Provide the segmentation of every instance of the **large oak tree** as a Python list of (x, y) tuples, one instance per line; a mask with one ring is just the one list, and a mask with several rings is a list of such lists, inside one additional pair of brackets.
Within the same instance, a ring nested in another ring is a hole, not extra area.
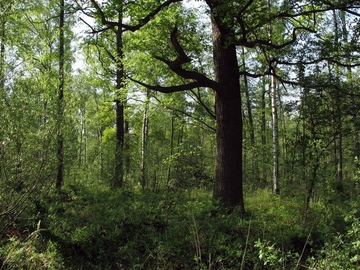
[[(260, 77), (266, 75), (270, 75), (282, 81), (276, 73), (275, 67), (277, 63), (276, 52), (281, 51), (283, 53), (297, 41), (299, 35), (303, 33), (314, 33), (316, 29), (316, 14), (332, 10), (338, 10), (349, 11), (355, 7), (353, 1), (339, 1), (335, 3), (324, 1), (309, 1), (305, 4), (295, 1), (274, 5), (270, 10), (267, 1), (257, 1), (205, 0), (211, 18), (214, 72), (215, 76), (211, 78), (188, 67), (192, 60), (188, 56), (181, 45), (178, 38), (179, 34), (176, 26), (171, 34), (171, 41), (177, 55), (176, 59), (170, 60), (163, 57), (155, 57), (165, 63), (174, 73), (186, 80), (185, 84), (169, 87), (157, 85), (153, 86), (145, 84), (136, 80), (135, 81), (150, 89), (166, 93), (189, 90), (198, 87), (205, 87), (212, 88), (215, 92), (216, 128), (217, 153), (216, 158), (213, 198), (231, 206), (239, 206), (244, 211), (242, 180), (242, 136), (243, 130), (241, 92), (239, 81), (240, 76), (244, 75), (254, 77)], [(265, 54), (269, 67), (256, 75), (239, 69), (237, 51), (238, 47), (257, 48)], [(284, 32), (276, 39), (268, 34), (269, 26), (275, 22), (284, 24)]]

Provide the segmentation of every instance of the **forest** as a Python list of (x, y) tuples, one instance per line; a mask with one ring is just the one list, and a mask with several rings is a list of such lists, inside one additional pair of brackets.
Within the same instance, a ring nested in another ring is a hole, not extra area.
[(360, 81), (360, 1), (346, 0), (288, 0), (6, 0), (0, 0), (0, 270), (15, 269), (242, 269), (360, 269)]

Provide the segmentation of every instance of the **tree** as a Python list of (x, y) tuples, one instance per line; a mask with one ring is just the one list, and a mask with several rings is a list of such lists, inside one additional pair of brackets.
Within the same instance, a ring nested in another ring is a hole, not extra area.
[(146, 98), (144, 106), (143, 119), (142, 123), (141, 138), (141, 177), (140, 181), (141, 185), (143, 188), (147, 186), (146, 167), (147, 147), (148, 143), (149, 125), (149, 115), (148, 117), (149, 111), (149, 103), (151, 98), (149, 89), (146, 93)]
[[(144, 5), (140, 11), (136, 9), (132, 10), (134, 4), (123, 1), (111, 1), (108, 3), (99, 5), (96, 0), (90, 0), (91, 4), (95, 10), (95, 14), (87, 14), (93, 17), (97, 18), (100, 23), (104, 28), (100, 29), (95, 29), (91, 27), (93, 34), (115, 31), (115, 41), (109, 41), (115, 43), (115, 53), (110, 49), (104, 49), (115, 65), (116, 81), (116, 89), (114, 97), (116, 121), (115, 160), (115, 167), (112, 185), (115, 187), (122, 187), (125, 168), (124, 163), (125, 159), (130, 160), (125, 156), (124, 141), (126, 128), (125, 127), (124, 109), (126, 104), (126, 92), (124, 63), (124, 45), (123, 40), (125, 32), (134, 32), (140, 29), (145, 25), (161, 11), (173, 3), (179, 2), (181, 0), (168, 0), (161, 4), (156, 1), (148, 3), (135, 3), (138, 6)], [(128, 16), (132, 19), (125, 24), (124, 20), (124, 16)], [(149, 13), (145, 8), (151, 9)], [(145, 11), (147, 15), (143, 15)]]
[(57, 123), (58, 121), (57, 130), (58, 134), (57, 135), (57, 169), (56, 190), (60, 191), (64, 181), (64, 141), (62, 127), (63, 122), (64, 106), (64, 98), (65, 76), (65, 29), (64, 31), (65, 23), (65, 0), (60, 0), (59, 28), (59, 77), (58, 98), (57, 103), (58, 101), (58, 113), (57, 118), (58, 116)]
[[(186, 80), (185, 84), (171, 87), (148, 85), (135, 80), (137, 82), (148, 88), (165, 93), (188, 90), (199, 86), (212, 88), (215, 92), (217, 148), (215, 171), (214, 190), (213, 196), (215, 200), (219, 200), (228, 205), (239, 205), (244, 212), (242, 188), (242, 114), (239, 75), (247, 75), (253, 77), (260, 77), (266, 75), (271, 75), (281, 82), (286, 82), (275, 71), (274, 66), (283, 62), (277, 58), (275, 53), (270, 53), (267, 69), (261, 73), (253, 74), (247, 71), (239, 72), (237, 53), (237, 47), (256, 48), (269, 52), (281, 51), (285, 52), (297, 41), (299, 34), (305, 35), (309, 33), (314, 33), (316, 29), (316, 14), (338, 9), (346, 11), (357, 6), (351, 1), (341, 1), (335, 4), (313, 1), (313, 5), (301, 5), (285, 2), (269, 10), (267, 1), (256, 2), (252, 1), (243, 2), (210, 0), (206, 0), (212, 24), (212, 36), (214, 71), (215, 79), (211, 79), (205, 75), (190, 68), (192, 59), (186, 53), (179, 41), (178, 27), (174, 28), (170, 35), (170, 39), (177, 55), (173, 61), (165, 57), (157, 56), (156, 58), (164, 63), (179, 76)], [(268, 27), (274, 22), (282, 23), (285, 30), (283, 34), (271, 39), (268, 35)]]
[[(277, 99), (278, 101), (277, 94), (276, 79), (273, 73), (270, 77), (270, 82), (269, 86), (270, 90), (271, 110), (272, 118), (273, 150), (273, 191), (276, 195), (280, 193), (279, 182), (279, 143), (278, 124)], [(273, 27), (270, 22), (268, 32), (269, 40), (272, 43)], [(268, 12), (271, 13), (272, 4), (271, 0), (267, 0)], [(274, 69), (275, 67), (271, 70), (275, 73)]]
[[(0, 21), (0, 93), (2, 101), (0, 102), (3, 102), (4, 94), (5, 96), (5, 58), (6, 30), (6, 26), (9, 14), (7, 14), (11, 11), (12, 1), (6, 2), (8, 3), (2, 2), (0, 4), (0, 8), (2, 11), (2, 15)], [(3, 150), (4, 152), (3, 146), (0, 146), (0, 157), (4, 156), (3, 155)], [(0, 180), (2, 177), (2, 165), (0, 162)], [(0, 143), (3, 139), (1, 133), (0, 136)]]
[(171, 33), (171, 41), (176, 51), (177, 55), (176, 59), (172, 61), (158, 56), (156, 58), (167, 64), (171, 70), (184, 79), (191, 80), (189, 83), (176, 87), (166, 87), (146, 85), (138, 81), (137, 82), (153, 90), (167, 93), (172, 92), (188, 90), (198, 87), (207, 87), (212, 88), (215, 92), (215, 104), (217, 147), (214, 184), (213, 199), (221, 201), (227, 205), (232, 206), (239, 205), (243, 212), (244, 210), (242, 183), (242, 118), (239, 77), (239, 68), (236, 53), (236, 45), (228, 41), (235, 38), (235, 29), (222, 19), (230, 15), (229, 6), (221, 4), (216, 1), (206, 1), (210, 8), (212, 22), (213, 50), (213, 56), (215, 76), (215, 80), (210, 79), (203, 74), (197, 72), (184, 69), (183, 65), (191, 62), (191, 59), (185, 53), (178, 40), (178, 30), (176, 26)]
[(4, 214), (16, 216), (22, 212), (27, 207), (30, 200), (36, 200), (49, 190), (49, 185), (54, 186), (57, 172), (57, 137), (58, 105), (57, 101), (59, 57), (56, 53), (58, 48), (57, 38), (58, 22), (54, 18), (59, 19), (56, 7), (55, 1), (46, 2), (40, 1), (35, 2), (27, 1), (25, 6), (21, 1), (11, 1), (7, 7), (1, 10), (6, 17), (6, 27), (2, 41), (2, 58), (1, 69), (4, 73), (1, 92), (1, 123), (2, 129), (0, 137), (1, 149), (0, 162), (2, 170), (1, 192), (6, 195), (0, 200), (8, 201), (1, 206), (0, 215)]

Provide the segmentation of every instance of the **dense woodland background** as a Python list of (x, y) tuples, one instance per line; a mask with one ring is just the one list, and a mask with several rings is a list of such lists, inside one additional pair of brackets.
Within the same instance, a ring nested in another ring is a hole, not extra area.
[(266, 0), (252, 1), (110, 0), (106, 1), (84, 0), (0, 0), (0, 269), (358, 269), (360, 261), (359, 163), (360, 101), (359, 67), (360, 1), (286, 1)]

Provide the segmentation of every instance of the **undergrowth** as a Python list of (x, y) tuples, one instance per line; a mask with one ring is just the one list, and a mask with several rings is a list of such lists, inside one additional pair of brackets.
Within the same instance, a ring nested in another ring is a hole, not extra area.
[[(295, 197), (285, 197), (273, 195), (270, 190), (259, 190), (246, 195), (247, 216), (242, 216), (238, 208), (230, 212), (220, 206), (211, 202), (211, 193), (205, 189), (154, 192), (121, 190), (115, 191), (102, 187), (67, 187), (61, 195), (53, 193), (43, 200), (35, 203), (31, 209), (23, 214), (35, 216), (41, 223), (41, 228), (36, 228), (31, 236), (24, 239), (13, 237), (9, 238), (3, 237), (3, 246), (0, 250), (2, 261), (2, 269), (199, 269), (349, 269), (355, 269), (359, 261), (360, 252), (359, 236), (360, 228), (357, 210), (357, 206), (338, 208), (337, 212), (318, 202), (312, 204), (309, 213), (303, 214), (303, 201)], [(334, 225), (334, 220), (342, 220), (343, 232)]]

